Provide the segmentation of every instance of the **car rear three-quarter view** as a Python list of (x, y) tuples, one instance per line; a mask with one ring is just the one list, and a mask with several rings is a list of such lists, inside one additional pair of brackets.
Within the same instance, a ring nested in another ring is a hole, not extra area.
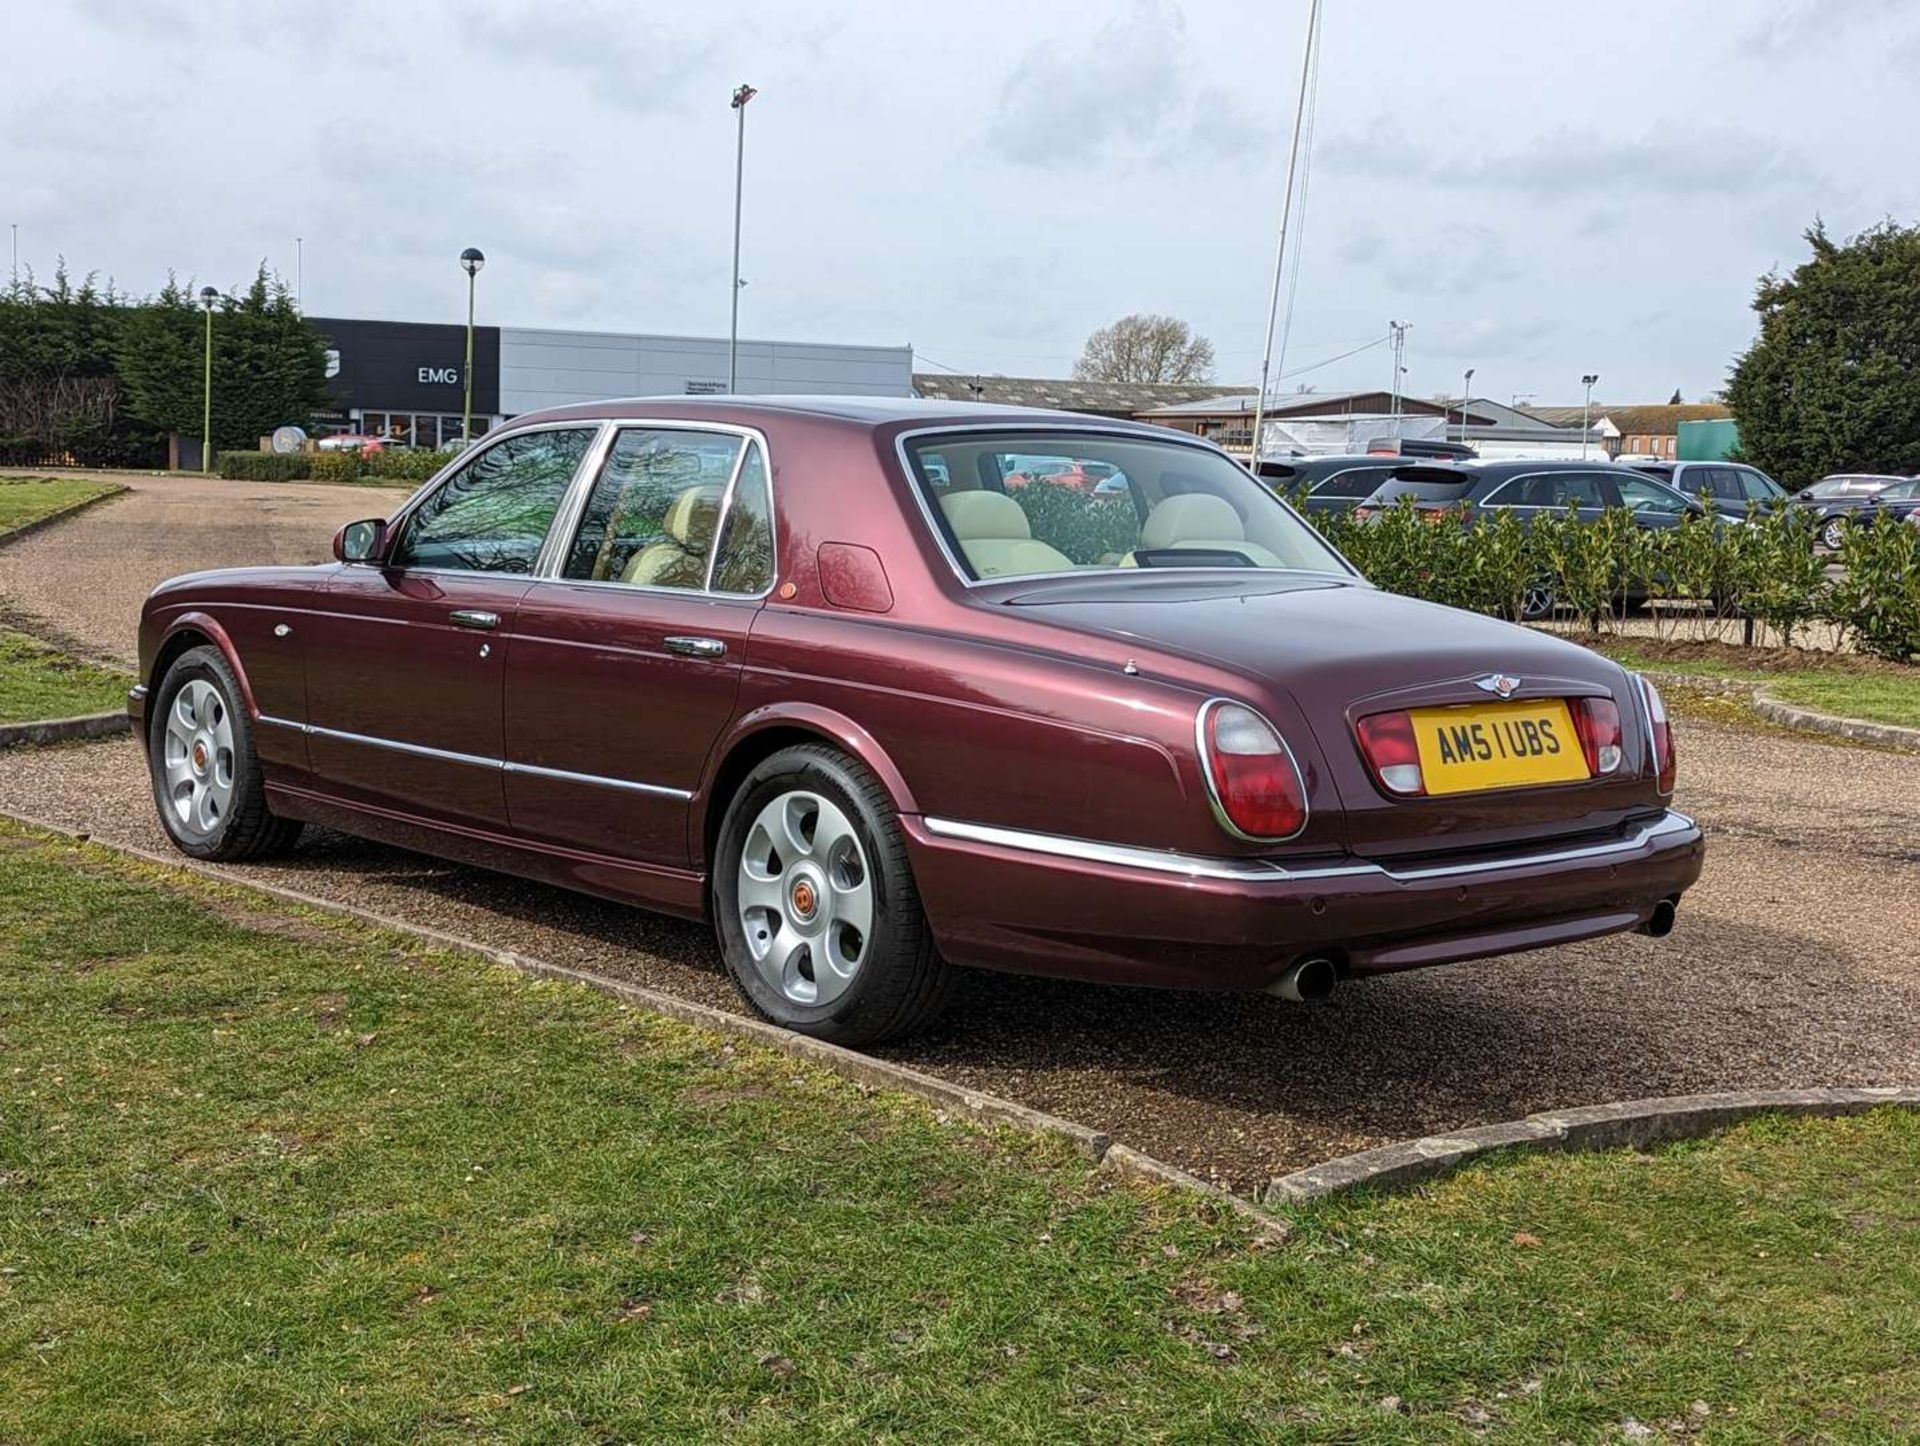
[(1379, 592), (1269, 490), (1214, 446), (1156, 428), (1017, 409), (841, 398), (670, 398), (567, 408), (518, 419), (481, 443), (395, 513), (343, 529), (330, 565), (205, 573), (163, 585), (146, 604), (133, 716), (146, 735), (162, 822), (186, 852), (235, 859), (289, 848), (302, 822), (324, 825), (712, 922), (727, 969), (757, 1011), (806, 1034), (861, 1044), (922, 1027), (938, 1013), (959, 966), (1316, 999), (1346, 980), (1634, 930), (1663, 934), (1702, 863), (1700, 831), (1672, 808), (1674, 742), (1658, 691), (1596, 653), (1531, 630)]

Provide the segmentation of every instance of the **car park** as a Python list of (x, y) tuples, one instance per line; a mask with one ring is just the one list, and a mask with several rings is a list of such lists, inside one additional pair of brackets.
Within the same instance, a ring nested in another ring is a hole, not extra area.
[(1697, 500), (1726, 518), (1744, 519), (1754, 507), (1774, 508), (1785, 504), (1790, 494), (1780, 484), (1759, 469), (1744, 464), (1721, 461), (1654, 461), (1631, 462), (1632, 469), (1659, 480), (1683, 495)]
[[(1150, 426), (1021, 409), (876, 398), (674, 398), (559, 407), (499, 428), (388, 516), (342, 527), (330, 563), (203, 572), (162, 584), (144, 606), (130, 716), (147, 749), (156, 809), (177, 848), (203, 860), (263, 858), (313, 823), (714, 923), (724, 964), (752, 1006), (789, 1029), (856, 1044), (911, 1031), (935, 1016), (960, 965), (1132, 984), (1322, 996), (1339, 981), (1638, 930), (1663, 936), (1702, 863), (1701, 831), (1670, 805), (1676, 763), (1668, 716), (1651, 682), (1574, 643), (1374, 589), (1294, 512), (1214, 445)], [(1119, 497), (1006, 485), (1008, 457), (1061, 453), (1111, 467), (1128, 485)]]
[[(1402, 505), (1433, 514), (1459, 508), (1475, 523), (1504, 510), (1526, 523), (1542, 513), (1577, 516), (1582, 521), (1597, 521), (1609, 510), (1626, 509), (1638, 527), (1656, 530), (1674, 529), (1686, 517), (1716, 517), (1704, 505), (1631, 468), (1605, 463), (1534, 460), (1452, 465), (1414, 464), (1402, 467), (1356, 510), (1361, 520), (1376, 516), (1385, 508)], [(1547, 580), (1539, 578), (1525, 587), (1518, 607), (1521, 621), (1538, 621), (1549, 617), (1560, 603), (1555, 590)], [(1630, 590), (1624, 599), (1630, 603), (1644, 601), (1644, 597)]]
[(1405, 461), (1397, 455), (1353, 455), (1309, 456), (1265, 460), (1259, 464), (1258, 475), (1280, 494), (1309, 513), (1337, 512), (1351, 509), (1377, 491)]
[(1815, 534), (1821, 544), (1831, 550), (1839, 550), (1848, 524), (1858, 514), (1874, 507), (1882, 494), (1913, 479), (1889, 474), (1845, 473), (1832, 474), (1813, 483), (1793, 495), (1790, 503), (1811, 520)]

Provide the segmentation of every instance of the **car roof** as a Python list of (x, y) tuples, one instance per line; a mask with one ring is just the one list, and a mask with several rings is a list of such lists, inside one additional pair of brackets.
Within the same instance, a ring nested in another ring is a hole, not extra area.
[(747, 425), (769, 418), (811, 418), (870, 428), (898, 424), (933, 426), (945, 424), (1055, 427), (1064, 425), (1133, 434), (1149, 439), (1207, 445), (1191, 434), (1151, 424), (1054, 409), (888, 396), (768, 394), (697, 396), (672, 395), (615, 399), (566, 405), (514, 416), (511, 426), (557, 421), (630, 420), (706, 420)]

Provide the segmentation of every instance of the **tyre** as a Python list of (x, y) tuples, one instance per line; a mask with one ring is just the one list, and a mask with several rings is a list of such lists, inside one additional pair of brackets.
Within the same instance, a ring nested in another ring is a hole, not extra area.
[(844, 1045), (871, 1044), (921, 1029), (938, 1017), (950, 994), (955, 971), (939, 957), (913, 881), (903, 835), (887, 792), (861, 764), (825, 745), (801, 745), (770, 756), (750, 773), (728, 806), (715, 852), (713, 902), (719, 946), (735, 984), (756, 1011), (784, 1028)]
[(1522, 594), (1518, 610), (1518, 619), (1525, 622), (1543, 621), (1551, 617), (1557, 605), (1557, 594), (1552, 582), (1544, 577), (1529, 584)]
[(1846, 532), (1846, 524), (1843, 518), (1837, 516), (1827, 520), (1822, 526), (1820, 532), (1820, 540), (1828, 550), (1837, 552), (1842, 548)]
[(193, 858), (215, 861), (256, 860), (289, 850), (302, 825), (275, 817), (267, 808), (263, 779), (240, 686), (221, 651), (204, 645), (186, 652), (171, 665), (159, 686), (148, 726), (149, 766), (155, 800), (163, 827), (176, 847)]

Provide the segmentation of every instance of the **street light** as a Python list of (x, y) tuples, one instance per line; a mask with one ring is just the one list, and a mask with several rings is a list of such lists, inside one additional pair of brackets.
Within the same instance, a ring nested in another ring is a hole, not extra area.
[(211, 399), (213, 352), (213, 313), (220, 294), (209, 284), (200, 290), (199, 299), (206, 315), (205, 328), (203, 414), (203, 472), (210, 475), (213, 470), (213, 452), (211, 440)]
[(732, 94), (731, 107), (738, 115), (735, 210), (734, 216), (728, 389), (729, 393), (737, 392), (738, 296), (743, 283), (740, 278), (740, 261), (744, 152), (744, 126), (746, 105), (758, 93), (752, 86), (741, 83)]
[(1464, 445), (1467, 439), (1467, 406), (1470, 396), (1472, 380), (1475, 374), (1475, 369), (1470, 367), (1465, 370), (1461, 403), (1461, 422), (1460, 441)]
[(1583, 375), (1582, 382), (1585, 389), (1585, 398), (1583, 404), (1583, 417), (1582, 456), (1583, 461), (1588, 456), (1592, 389), (1600, 378), (1598, 374), (1591, 373)]
[(464, 449), (471, 441), (472, 380), (474, 347), (475, 279), (485, 263), (485, 257), (477, 247), (464, 248), (460, 256), (460, 264), (469, 277), (469, 290), (463, 379), (464, 393), (461, 444)]

